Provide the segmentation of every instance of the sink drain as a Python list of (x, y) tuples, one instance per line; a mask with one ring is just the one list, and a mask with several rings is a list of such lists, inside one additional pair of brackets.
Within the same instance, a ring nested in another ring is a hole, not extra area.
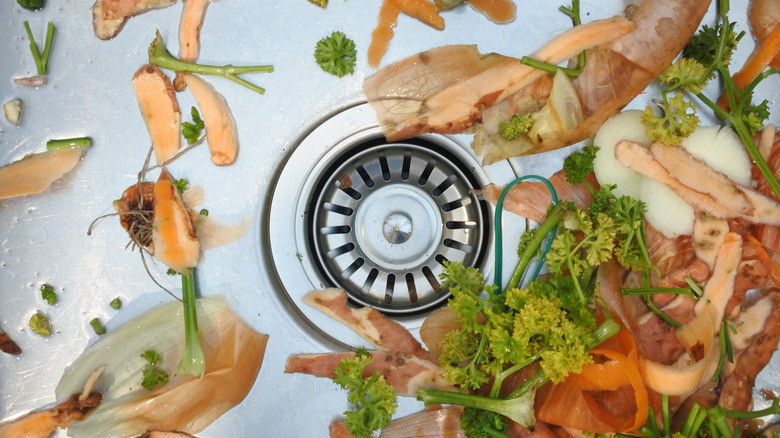
[(309, 212), (308, 230), (318, 267), (331, 283), (345, 289), (353, 300), (365, 305), (371, 305), (387, 313), (404, 313), (425, 310), (447, 298), (440, 288), (439, 275), (443, 260), (458, 260), (469, 266), (477, 263), (484, 252), (484, 229), (486, 212), (468, 191), (478, 183), (465, 172), (464, 164), (436, 142), (420, 139), (388, 144), (381, 137), (353, 145), (324, 171), (315, 188)]
[(267, 230), (273, 264), (286, 296), (293, 307), (312, 327), (340, 343), (356, 347), (364, 344), (324, 316), (302, 304), (300, 298), (315, 288), (336, 287), (344, 289), (354, 305), (375, 307), (410, 328), (417, 328), (428, 311), (443, 303), (450, 295), (441, 288), (439, 277), (443, 261), (450, 260), (483, 269), (491, 264), (490, 207), (469, 192), (488, 183), (487, 177), (468, 150), (448, 136), (426, 135), (399, 142), (387, 143), (377, 126), (373, 110), (365, 103), (344, 110), (324, 120), (301, 139), (280, 171), (271, 199)]

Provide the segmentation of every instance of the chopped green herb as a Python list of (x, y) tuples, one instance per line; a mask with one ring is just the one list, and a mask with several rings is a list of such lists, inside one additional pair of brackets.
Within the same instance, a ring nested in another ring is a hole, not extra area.
[(96, 317), (91, 320), (90, 321), (89, 323), (93, 330), (97, 335), (101, 335), (105, 334), (106, 331), (99, 318)]
[(173, 185), (177, 190), (179, 194), (181, 194), (188, 189), (189, 183), (190, 182), (186, 179), (182, 178), (173, 181)]
[(52, 327), (50, 321), (42, 312), (37, 312), (31, 316), (28, 324), (32, 331), (37, 334), (44, 337), (51, 335), (52, 331)]
[(154, 390), (155, 388), (168, 382), (169, 378), (168, 374), (156, 367), (162, 360), (161, 354), (153, 350), (147, 350), (139, 356), (145, 359), (148, 363), (142, 371), (142, 376), (143, 376), (141, 384), (144, 388), (150, 391)]
[(161, 360), (161, 354), (153, 350), (146, 350), (145, 352), (140, 355), (140, 357), (141, 357), (147, 361), (150, 365), (154, 366), (158, 365)]
[(200, 115), (196, 107), (192, 106), (191, 111), (192, 123), (186, 121), (181, 123), (182, 128), (181, 132), (188, 144), (192, 145), (199, 141), (201, 133), (205, 127), (205, 124)]
[(42, 284), (40, 288), (42, 299), (46, 301), (50, 305), (56, 304), (58, 298), (52, 286), (47, 284)]
[(122, 303), (119, 297), (118, 297), (114, 299), (109, 303), (110, 307), (116, 310), (118, 310), (122, 307)]

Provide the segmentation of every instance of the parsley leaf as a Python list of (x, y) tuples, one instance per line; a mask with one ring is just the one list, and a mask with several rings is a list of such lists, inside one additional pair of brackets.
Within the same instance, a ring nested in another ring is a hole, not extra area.
[(346, 37), (344, 33), (335, 30), (331, 35), (320, 40), (316, 44), (314, 55), (316, 63), (326, 72), (339, 77), (353, 73), (356, 62), (356, 50), (354, 42), (350, 39)]
[(202, 120), (196, 107), (191, 107), (191, 115), (193, 122), (181, 122), (182, 127), (181, 132), (188, 144), (191, 145), (197, 143), (200, 137), (201, 133), (205, 127), (204, 121)]

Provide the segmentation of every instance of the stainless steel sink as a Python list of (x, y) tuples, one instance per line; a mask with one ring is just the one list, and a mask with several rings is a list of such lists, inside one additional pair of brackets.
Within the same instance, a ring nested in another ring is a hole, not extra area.
[[(424, 316), (447, 298), (437, 290), (437, 259), (460, 256), (490, 272), (493, 261), (492, 209), (469, 195), (469, 188), (490, 182), (505, 183), (522, 173), (549, 174), (560, 168), (563, 152), (518, 159), (482, 168), (470, 148), (470, 135), (426, 136), (396, 144), (385, 144), (360, 90), (364, 79), (374, 72), (366, 64), (366, 53), (380, 2), (332, 0), (324, 10), (304, 0), (269, 2), (226, 0), (210, 4), (203, 27), (200, 62), (211, 64), (273, 64), (276, 71), (246, 77), (266, 89), (264, 96), (217, 77), (211, 81), (228, 101), (239, 128), (241, 147), (236, 164), (225, 168), (212, 165), (205, 144), (185, 155), (168, 168), (174, 176), (205, 187), (205, 204), (212, 217), (227, 224), (250, 218), (250, 230), (237, 242), (206, 252), (198, 271), (200, 294), (225, 296), (249, 325), (271, 336), (262, 369), (249, 396), (202, 433), (202, 437), (326, 436), (328, 423), (347, 408), (344, 393), (329, 380), (283, 373), (285, 360), (290, 354), (331, 351), (365, 345), (359, 337), (300, 303), (300, 297), (311, 289), (336, 284), (349, 290), (354, 303), (376, 305), (416, 333)], [(0, 101), (19, 97), (27, 104), (23, 124), (16, 129), (0, 118), (0, 163), (5, 164), (32, 152), (43, 151), (47, 139), (90, 135), (95, 143), (76, 170), (39, 195), (0, 201), (0, 325), (25, 351), (18, 357), (0, 354), (0, 422), (54, 402), (54, 389), (65, 367), (97, 338), (87, 322), (98, 316), (110, 331), (143, 311), (172, 300), (149, 279), (138, 254), (126, 248), (128, 237), (115, 218), (105, 218), (87, 235), (92, 220), (112, 212), (112, 201), (136, 181), (150, 143), (130, 83), (133, 73), (147, 61), (146, 50), (158, 28), (172, 53), (176, 53), (180, 4), (132, 18), (114, 40), (100, 41), (91, 32), (91, 1), (63, 0), (36, 12), (24, 11), (11, 0), (0, 3)], [(444, 13), (447, 28), (441, 32), (402, 16), (382, 65), (442, 44), (478, 44), (480, 51), (524, 56), (572, 24), (554, 2), (517, 0), (519, 16), (513, 23), (498, 26), (467, 6)], [(358, 62), (355, 74), (340, 79), (320, 71), (313, 59), (315, 41), (339, 29), (357, 43)], [(47, 86), (37, 90), (16, 86), (12, 78), (35, 73), (22, 22), (27, 20), (39, 42), (48, 20), (57, 26)], [(584, 1), (582, 8), (585, 21), (622, 12), (623, 2)], [(39, 309), (50, 317), (56, 333), (43, 339), (27, 329), (27, 319)], [(526, 222), (505, 214), (507, 257)], [(338, 181), (348, 175), (355, 190), (373, 183), (384, 195), (351, 197)], [(53, 285), (61, 300), (52, 307), (42, 301), (37, 288), (44, 283)], [(150, 264), (151, 273), (174, 292), (178, 286), (159, 264)], [(417, 245), (413, 254), (388, 254), (388, 244), (407, 241)], [(386, 232), (361, 237), (355, 233), (368, 223), (384, 225)], [(195, 102), (188, 92), (177, 94), (184, 119)], [(411, 399), (402, 399), (399, 415), (419, 410), (423, 404)], [(744, 2), (734, 2), (732, 18), (744, 23)], [(430, 212), (449, 207), (453, 216), (443, 220)], [(404, 210), (382, 208), (400, 198), (406, 202)], [(117, 296), (126, 304), (116, 312), (108, 303)], [(433, 160), (429, 181), (418, 182)], [(642, 97), (631, 106), (642, 107), (648, 99)]]

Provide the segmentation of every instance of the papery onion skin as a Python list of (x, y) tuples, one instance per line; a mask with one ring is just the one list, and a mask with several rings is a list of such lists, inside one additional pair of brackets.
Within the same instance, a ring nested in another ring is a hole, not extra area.
[(56, 390), (57, 399), (61, 399), (83, 384), (87, 374), (99, 364), (106, 365), (106, 369), (96, 388), (104, 394), (103, 404), (84, 421), (72, 424), (67, 433), (74, 437), (103, 436), (120, 437), (136, 437), (150, 430), (169, 430), (197, 434), (244, 398), (253, 385), (262, 363), (268, 336), (254, 331), (234, 314), (222, 296), (199, 299), (197, 312), (201, 341), (206, 361), (206, 372), (202, 380), (189, 376), (175, 376), (165, 385), (151, 392), (140, 387), (141, 373), (145, 361), (139, 355), (147, 349), (155, 349), (163, 358), (158, 367), (173, 375), (184, 347), (184, 324), (180, 303), (174, 302), (154, 309), (113, 330), (90, 347), (66, 370)]

